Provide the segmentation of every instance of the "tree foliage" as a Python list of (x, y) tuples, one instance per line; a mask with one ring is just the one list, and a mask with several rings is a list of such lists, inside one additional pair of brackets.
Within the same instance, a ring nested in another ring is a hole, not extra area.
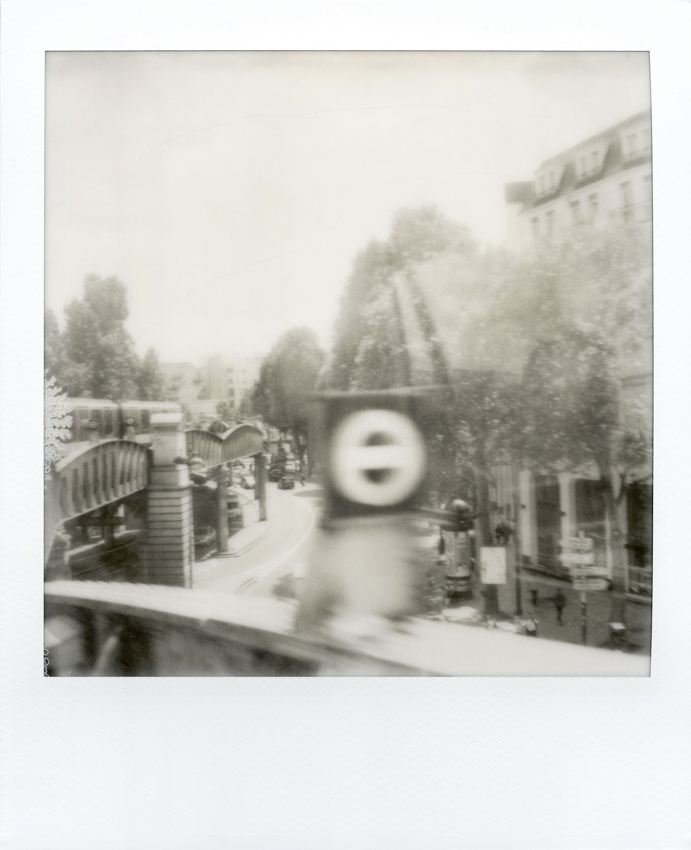
[(161, 400), (164, 394), (164, 382), (156, 352), (150, 348), (141, 362), (136, 353), (133, 341), (125, 326), (128, 313), (125, 285), (116, 278), (103, 278), (89, 274), (85, 280), (83, 298), (73, 300), (65, 309), (65, 330), (60, 334), (56, 318), (52, 312), (46, 312), (45, 329), (45, 361), (48, 374), (56, 377), (58, 384), (72, 397), (106, 398), (116, 400), (124, 399)]
[(253, 390), (252, 405), (255, 411), (269, 424), (282, 430), (291, 430), (296, 450), (302, 460), (307, 443), (308, 411), (308, 395), (314, 390), (324, 358), (324, 353), (320, 347), (315, 333), (307, 327), (297, 327), (291, 329), (281, 336), (261, 365), (259, 379)]
[[(415, 265), (440, 254), (472, 254), (476, 250), (468, 228), (450, 221), (434, 206), (424, 206), (419, 208), (403, 209), (394, 217), (391, 234), (386, 242), (373, 241), (356, 257), (351, 275), (344, 290), (336, 323), (332, 353), (323, 383), (333, 389), (381, 389), (410, 384), (414, 365), (411, 361), (410, 339), (406, 339), (405, 321), (399, 283), (407, 278)], [(424, 321), (424, 304), (412, 278), (410, 298), (417, 321)]]

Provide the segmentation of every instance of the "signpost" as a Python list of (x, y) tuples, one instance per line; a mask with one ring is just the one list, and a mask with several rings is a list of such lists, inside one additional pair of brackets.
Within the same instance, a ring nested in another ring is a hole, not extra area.
[(560, 556), (562, 563), (566, 565), (594, 565), (594, 556), (592, 551), (590, 552), (580, 552), (562, 553)]
[(560, 557), (561, 562), (568, 568), (573, 588), (581, 593), (581, 618), (582, 640), (586, 645), (587, 637), (587, 601), (586, 592), (607, 590), (609, 573), (608, 568), (595, 564), (592, 538), (578, 536), (560, 539), (560, 545), (563, 551)]
[(579, 566), (579, 567), (570, 567), (570, 575), (571, 579), (595, 577), (602, 578), (609, 578), (609, 570), (604, 566)]

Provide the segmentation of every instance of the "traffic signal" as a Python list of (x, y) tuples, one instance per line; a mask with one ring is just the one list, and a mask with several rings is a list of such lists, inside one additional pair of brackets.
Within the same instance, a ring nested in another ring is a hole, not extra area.
[(335, 519), (403, 513), (421, 506), (428, 471), (427, 424), (430, 408), (426, 392), (415, 389), (352, 393), (326, 392), (317, 397), (320, 406), (319, 429), (325, 493), (325, 518)]

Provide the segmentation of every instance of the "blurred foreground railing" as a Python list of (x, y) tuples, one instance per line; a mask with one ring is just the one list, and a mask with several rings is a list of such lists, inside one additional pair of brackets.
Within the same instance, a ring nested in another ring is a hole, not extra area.
[(46, 584), (46, 643), (50, 676), (568, 676), (647, 676), (650, 668), (647, 657), (447, 623), (412, 619), (393, 625), (384, 620), (333, 619), (319, 634), (300, 634), (294, 630), (295, 603), (263, 598), (254, 599), (180, 588), (120, 583), (56, 581)]

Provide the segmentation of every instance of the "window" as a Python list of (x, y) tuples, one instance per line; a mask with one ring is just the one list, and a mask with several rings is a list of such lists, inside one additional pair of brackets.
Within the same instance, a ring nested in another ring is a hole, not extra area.
[(631, 183), (628, 181), (620, 185), (623, 211), (623, 220), (625, 224), (633, 220), (633, 200), (632, 196)]
[(626, 141), (626, 152), (628, 156), (634, 156), (637, 152), (638, 146), (637, 135), (636, 133), (632, 133), (627, 136)]
[(554, 211), (547, 212), (545, 217), (546, 231), (547, 235), (551, 235), (553, 233), (554, 221)]
[(533, 235), (535, 238), (539, 238), (539, 221), (538, 217), (534, 217), (536, 218), (531, 219), (531, 223), (532, 227)]
[(627, 207), (632, 206), (632, 200), (631, 183), (628, 181), (620, 185), (622, 202), (622, 206)]
[(650, 220), (652, 216), (652, 190), (651, 175), (643, 176), (643, 196), (645, 200), (643, 207), (642, 217), (644, 221)]
[(646, 203), (650, 203), (652, 200), (652, 190), (651, 177), (652, 176), (648, 175), (643, 177), (644, 196)]
[(587, 159), (586, 155), (579, 158), (579, 163), (580, 173), (582, 177), (588, 173), (588, 168)]
[(598, 198), (597, 194), (593, 194), (588, 197), (589, 213), (589, 220), (592, 224), (595, 220), (597, 215), (598, 207)]
[(651, 149), (651, 128), (646, 126), (641, 132), (641, 139), (642, 145), (641, 152), (649, 154)]
[(574, 225), (578, 225), (582, 223), (581, 214), (580, 203), (579, 201), (575, 201), (570, 203), (572, 218), (572, 222)]

